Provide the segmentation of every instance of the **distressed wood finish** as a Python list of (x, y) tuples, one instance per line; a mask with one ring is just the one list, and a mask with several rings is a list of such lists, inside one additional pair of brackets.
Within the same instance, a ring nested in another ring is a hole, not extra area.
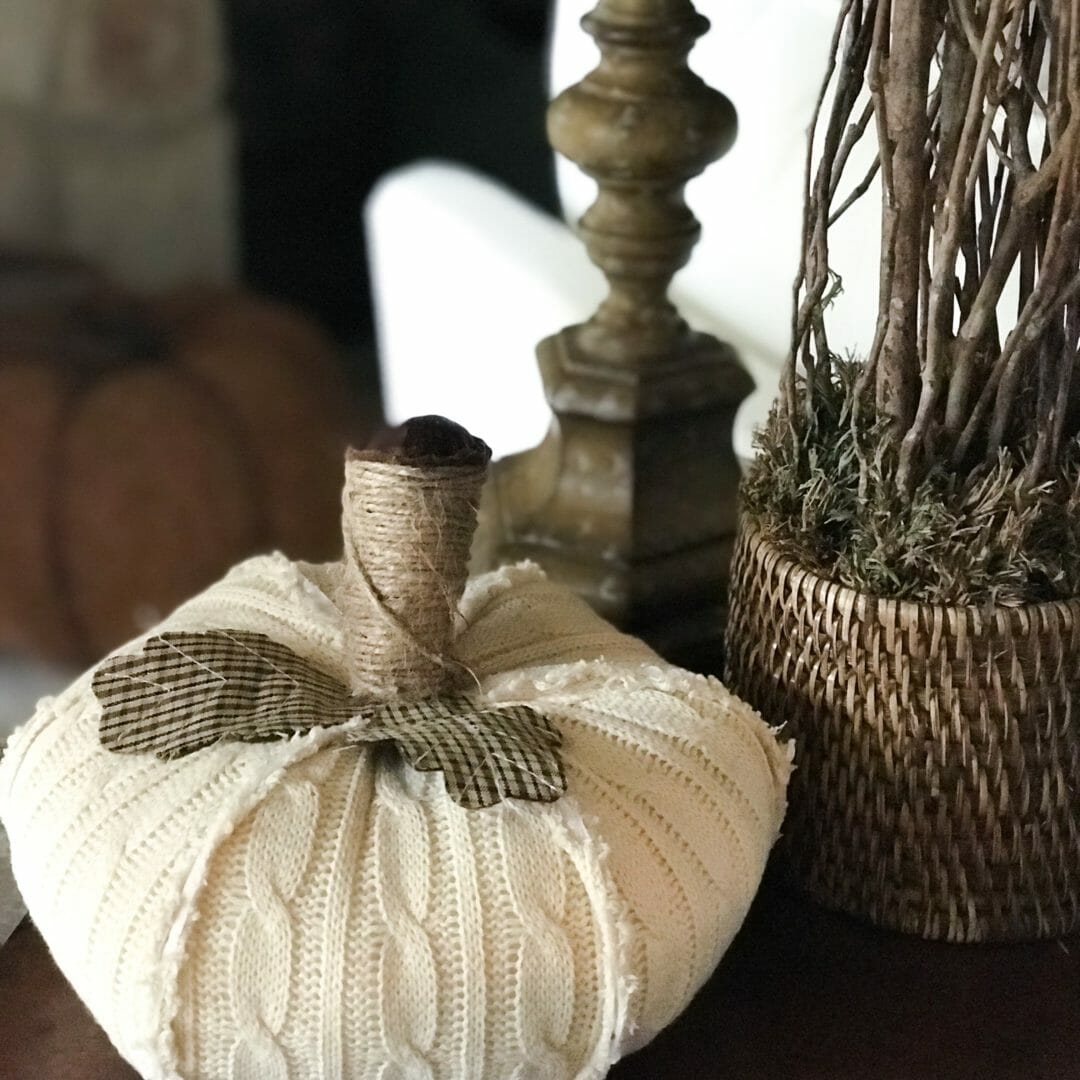
[(686, 0), (603, 0), (582, 22), (601, 48), (598, 68), (552, 103), (547, 117), (550, 142), (598, 181), (599, 194), (579, 226), (590, 255), (608, 279), (610, 293), (588, 322), (565, 329), (540, 343), (537, 357), (554, 418), (550, 434), (539, 448), (498, 462), (487, 497), (487, 524), (499, 559), (533, 558), (584, 595), (603, 615), (649, 639), (660, 651), (683, 660), (710, 655), (719, 636), (721, 606), (734, 528), (738, 469), (730, 438), (735, 409), (753, 386), (730, 347), (690, 329), (666, 295), (673, 274), (687, 262), (701, 228), (683, 198), (685, 183), (728, 149), (737, 130), (734, 108), (722, 94), (706, 86), (687, 66), (688, 52), (709, 24)]

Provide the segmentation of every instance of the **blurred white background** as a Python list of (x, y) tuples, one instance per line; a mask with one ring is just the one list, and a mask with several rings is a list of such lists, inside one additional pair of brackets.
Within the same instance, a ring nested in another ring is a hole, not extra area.
[[(603, 294), (603, 281), (572, 232), (487, 179), (451, 165), (431, 161), (386, 176), (371, 198), (367, 211), (385, 409), (392, 423), (425, 411), (452, 414), (489, 441), (498, 457), (536, 444), (547, 430), (548, 414), (532, 354), (538, 339), (588, 317)], [(735, 345), (759, 388), (740, 413), (736, 431), (736, 451), (749, 457), (753, 429), (767, 414), (788, 342), (801, 221), (806, 132), (823, 75), (838, 0), (719, 0), (697, 6), (714, 24), (690, 56), (693, 69), (732, 100), (739, 113), (739, 135), (731, 151), (688, 187), (688, 201), (705, 227), (688, 267), (676, 277), (672, 294), (691, 323)], [(832, 313), (830, 337), (835, 346), (856, 351), (870, 342), (876, 305), (877, 193), (872, 189), (833, 236), (834, 259), (844, 278), (844, 292)], [(555, 10), (550, 67), (553, 94), (576, 81), (595, 65), (598, 50), (578, 24), (592, 0), (561, 0)], [(570, 162), (558, 161), (558, 181), (566, 222), (575, 222), (593, 199), (595, 185)]]

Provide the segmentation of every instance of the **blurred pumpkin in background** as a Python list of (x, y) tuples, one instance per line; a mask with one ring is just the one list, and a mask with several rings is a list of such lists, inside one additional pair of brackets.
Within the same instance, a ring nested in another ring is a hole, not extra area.
[(129, 293), (73, 262), (7, 257), (0, 263), (0, 647), (70, 662), (89, 662), (131, 637), (250, 553), (278, 549), (297, 558), (322, 560), (339, 554), (340, 459), (350, 433), (349, 396), (339, 358), (323, 334), (299, 314), (237, 290), (193, 287), (150, 298)]

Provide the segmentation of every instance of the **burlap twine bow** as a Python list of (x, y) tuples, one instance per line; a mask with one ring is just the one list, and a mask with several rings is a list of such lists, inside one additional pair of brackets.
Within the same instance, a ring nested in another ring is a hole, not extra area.
[(319, 727), (342, 726), (345, 742), (393, 745), (415, 769), (443, 771), (449, 795), (467, 809), (483, 808), (508, 798), (551, 803), (567, 790), (558, 750), (561, 736), (544, 716), (525, 706), (489, 706), (467, 689), (473, 677), (451, 654), (457, 609), (466, 578), (468, 553), (476, 523), (476, 507), (490, 457), (487, 445), (440, 417), (422, 417), (405, 424), (391, 444), (347, 455), (343, 503), (344, 559), (341, 585), (334, 599), (343, 618), (350, 685), (323, 671), (282, 644), (258, 633), (220, 629), (203, 632), (169, 632), (148, 640), (139, 654), (113, 656), (96, 671), (92, 686), (102, 708), (98, 734), (104, 747), (117, 752), (151, 752), (168, 761), (224, 740), (256, 742), (297, 734)]

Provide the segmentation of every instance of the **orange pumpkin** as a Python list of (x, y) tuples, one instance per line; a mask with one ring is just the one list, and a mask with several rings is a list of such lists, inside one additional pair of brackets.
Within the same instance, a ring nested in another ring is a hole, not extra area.
[(339, 360), (323, 335), (299, 315), (255, 297), (230, 291), (192, 288), (154, 299), (137, 298), (111, 287), (84, 288), (74, 298), (70, 287), (49, 306), (38, 288), (32, 305), (0, 305), (0, 644), (71, 662), (88, 662), (134, 635), (253, 551), (279, 549), (298, 558), (325, 559), (338, 554), (340, 459), (348, 438), (348, 397)]

